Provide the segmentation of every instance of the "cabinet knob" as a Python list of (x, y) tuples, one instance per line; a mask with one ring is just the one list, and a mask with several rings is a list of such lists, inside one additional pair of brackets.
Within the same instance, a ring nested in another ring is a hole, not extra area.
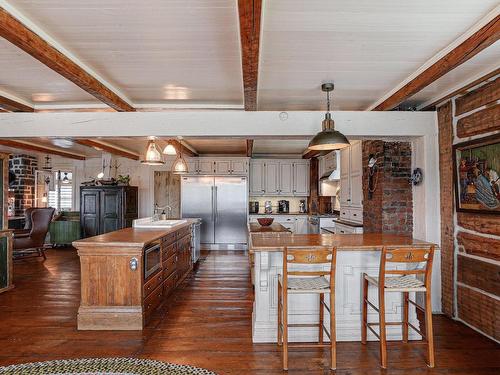
[(135, 258), (130, 259), (129, 263), (129, 267), (132, 271), (136, 271), (138, 267), (138, 259), (134, 257)]

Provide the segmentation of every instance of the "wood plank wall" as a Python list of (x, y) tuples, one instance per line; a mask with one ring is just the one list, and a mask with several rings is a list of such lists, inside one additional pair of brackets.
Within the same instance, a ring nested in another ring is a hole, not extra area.
[(437, 107), (440, 151), (441, 231), (442, 276), (443, 312), (449, 316), (453, 316), (492, 338), (500, 341), (500, 265), (500, 216), (496, 215), (456, 212), (453, 181), (452, 146), (465, 141), (494, 134), (500, 132), (500, 78), (497, 76), (464, 94), (453, 98)]

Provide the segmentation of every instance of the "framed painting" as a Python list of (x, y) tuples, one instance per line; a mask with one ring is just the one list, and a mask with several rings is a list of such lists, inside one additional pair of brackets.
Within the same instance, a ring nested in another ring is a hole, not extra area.
[(494, 214), (500, 214), (500, 133), (492, 136), (462, 143), (453, 146), (455, 195), (457, 211), (464, 212), (470, 212)]

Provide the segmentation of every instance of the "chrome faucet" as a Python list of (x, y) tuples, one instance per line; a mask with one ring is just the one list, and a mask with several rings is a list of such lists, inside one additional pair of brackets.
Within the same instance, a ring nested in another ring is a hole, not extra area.
[(172, 212), (172, 208), (170, 205), (166, 205), (162, 207), (158, 207), (160, 206), (156, 203), (154, 203), (153, 211), (153, 215), (152, 220), (154, 221), (158, 221), (159, 219), (158, 211), (167, 209), (169, 213), (168, 215), (167, 213), (167, 217), (170, 217)]

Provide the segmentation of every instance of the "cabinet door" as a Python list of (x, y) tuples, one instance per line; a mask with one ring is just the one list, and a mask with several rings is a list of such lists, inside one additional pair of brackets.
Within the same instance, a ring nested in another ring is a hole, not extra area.
[(192, 175), (194, 174), (198, 174), (198, 161), (195, 159), (186, 159), (186, 161), (188, 169), (188, 174)]
[(271, 161), (266, 161), (264, 165), (265, 181), (264, 180), (265, 188), (265, 195), (279, 195), (279, 189), (279, 162)]
[(243, 174), (247, 174), (248, 170), (248, 162), (245, 160), (234, 160), (232, 161), (231, 162), (231, 173), (240, 175)]
[(229, 160), (217, 160), (213, 163), (215, 163), (215, 173), (217, 174), (226, 175), (231, 174), (231, 161)]
[(138, 218), (138, 190), (132, 187), (124, 188), (123, 206), (124, 206), (123, 210), (124, 214), (124, 222), (122, 223), (122, 227), (131, 227), (133, 223), (133, 220)]
[(350, 173), (350, 146), (344, 148), (340, 150), (340, 173), (341, 177), (344, 176), (348, 176)]
[(100, 201), (100, 197), (99, 190), (81, 190), (80, 205), (80, 210), (81, 230), (82, 238), (91, 237), (100, 234), (99, 215)]
[(309, 196), (309, 163), (294, 163), (293, 190), (293, 194), (297, 196)]
[(101, 216), (100, 225), (101, 229), (100, 233), (102, 234), (121, 229), (122, 226), (121, 221), (121, 211), (122, 207), (121, 196), (121, 191), (113, 190), (102, 190), (100, 199), (101, 205)]
[(362, 142), (360, 141), (353, 141), (350, 147), (351, 149), (350, 171), (350, 175), (355, 175), (362, 174)]
[(349, 181), (350, 183), (349, 175), (345, 175), (340, 177), (340, 205), (343, 206), (348, 206), (351, 200), (350, 195), (350, 186)]
[(288, 161), (281, 161), (280, 163), (279, 190), (279, 194), (289, 196), (293, 194), (293, 163)]
[(299, 217), (296, 219), (295, 226), (295, 233), (298, 234), (307, 234), (308, 225), (307, 218), (305, 217)]
[(358, 208), (362, 207), (363, 196), (362, 183), (362, 174), (352, 174), (350, 180), (350, 185), (351, 183), (350, 192), (351, 190), (350, 199), (350, 203), (351, 207), (358, 207)]
[(215, 173), (214, 168), (214, 164), (213, 160), (204, 159), (200, 159), (199, 161), (198, 159), (198, 168), (199, 174), (213, 174)]
[(250, 172), (249, 181), (250, 179), (249, 187), (250, 195), (254, 196), (258, 195), (262, 195), (265, 193), (264, 180), (264, 162), (260, 161), (250, 161)]

